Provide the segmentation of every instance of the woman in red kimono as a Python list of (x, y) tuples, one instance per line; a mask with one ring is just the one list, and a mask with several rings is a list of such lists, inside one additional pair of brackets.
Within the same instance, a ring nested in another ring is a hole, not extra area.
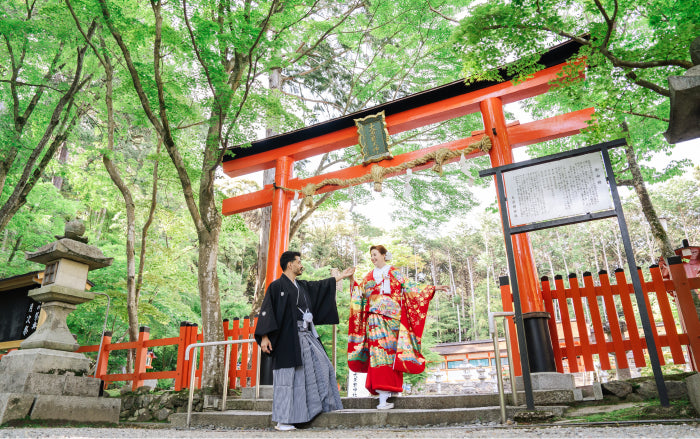
[(379, 395), (378, 409), (392, 409), (394, 404), (386, 402), (390, 395), (403, 391), (403, 373), (421, 373), (425, 367), (425, 360), (420, 351), (420, 345), (428, 306), (436, 290), (448, 291), (448, 286), (428, 286), (419, 291), (417, 285), (403, 276), (399, 270), (386, 263), (392, 258), (383, 245), (375, 245), (370, 248), (371, 259), (376, 268), (368, 273), (358, 285), (355, 281), (351, 295), (348, 348), (348, 362), (350, 370), (367, 374), (365, 386), (372, 395)]

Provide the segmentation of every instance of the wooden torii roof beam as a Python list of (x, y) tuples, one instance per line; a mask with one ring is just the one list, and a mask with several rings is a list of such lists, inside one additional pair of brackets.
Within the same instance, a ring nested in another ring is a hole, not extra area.
[[(387, 129), (390, 135), (474, 113), (479, 111), (479, 103), (486, 98), (499, 97), (506, 104), (545, 93), (550, 87), (549, 83), (557, 79), (561, 74), (565, 63), (537, 72), (534, 77), (514, 87), (509, 81), (477, 91), (395, 114), (386, 116)], [(223, 170), (230, 178), (275, 167), (275, 160), (280, 156), (288, 156), (297, 161), (358, 144), (357, 128), (353, 126), (314, 138), (251, 156), (238, 158), (223, 163)]]
[[(583, 110), (523, 124), (515, 124), (508, 127), (508, 136), (514, 148), (553, 139), (570, 136), (579, 132), (586, 127), (594, 111), (592, 107)], [(262, 190), (223, 200), (222, 211), (223, 215), (232, 215), (272, 205), (273, 185), (266, 185)], [(386, 168), (397, 166), (420, 157), (429, 152), (443, 148), (454, 150), (464, 149), (468, 145), (479, 141), (484, 134), (482, 130), (473, 132), (471, 137), (466, 138), (398, 155), (392, 159), (382, 161), (380, 165)], [(369, 166), (359, 165), (304, 179), (291, 179), (288, 185), (289, 189), (300, 190), (308, 184), (316, 184), (326, 179), (335, 178), (351, 179), (365, 175), (369, 171)], [(322, 193), (338, 189), (338, 187), (329, 185), (318, 189), (315, 193)], [(431, 167), (434, 162), (413, 168), (417, 171)], [(475, 152), (464, 156), (470, 158), (484, 155), (483, 152)], [(454, 158), (447, 162), (453, 162), (460, 159)], [(398, 175), (398, 173), (386, 176)]]

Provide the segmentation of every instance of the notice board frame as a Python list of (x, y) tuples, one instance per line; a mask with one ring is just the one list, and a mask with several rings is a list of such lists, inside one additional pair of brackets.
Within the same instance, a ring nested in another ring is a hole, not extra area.
[[(510, 276), (513, 281), (510, 286), (513, 298), (518, 341), (527, 409), (534, 410), (534, 400), (521, 306), (511, 237), (516, 234), (613, 217), (617, 218), (626, 255), (628, 267), (643, 328), (648, 354), (659, 395), (661, 406), (670, 407), (667, 390), (664, 382), (650, 321), (647, 311), (641, 281), (639, 277), (629, 234), (621, 203), (608, 150), (627, 145), (625, 138), (614, 140), (521, 162), (509, 164), (480, 171), (479, 177), (495, 176), (498, 198), (501, 206), (500, 210)], [(503, 173), (592, 153), (600, 152), (604, 165), (606, 177), (613, 203), (613, 209), (545, 221), (513, 227), (510, 226), (510, 222)]]

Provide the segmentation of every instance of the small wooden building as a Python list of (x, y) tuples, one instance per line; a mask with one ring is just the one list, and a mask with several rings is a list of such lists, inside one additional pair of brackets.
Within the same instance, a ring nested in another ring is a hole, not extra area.
[(28, 297), (28, 291), (40, 287), (43, 279), (43, 271), (32, 272), (3, 279), (0, 279), (0, 350), (4, 350), (18, 348), (21, 342), (34, 332), (43, 321), (45, 317), (41, 310), (41, 304)]

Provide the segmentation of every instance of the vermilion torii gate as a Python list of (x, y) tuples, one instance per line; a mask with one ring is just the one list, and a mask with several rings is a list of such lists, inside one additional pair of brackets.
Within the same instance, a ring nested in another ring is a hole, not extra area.
[[(326, 122), (254, 142), (247, 148), (234, 148), (222, 165), (227, 176), (234, 177), (275, 167), (275, 182), (259, 191), (223, 200), (223, 215), (230, 215), (272, 205), (266, 285), (280, 276), (281, 270), (277, 261), (288, 246), (291, 204), (295, 194), (310, 184), (316, 184), (330, 178), (351, 179), (368, 174), (371, 166), (395, 167), (439, 149), (460, 150), (481, 140), (484, 135), (490, 138), (492, 146), (488, 153), (493, 167), (513, 163), (512, 148), (577, 134), (591, 119), (594, 109), (590, 108), (524, 124), (506, 124), (503, 105), (546, 93), (553, 82), (572, 71), (583, 77), (582, 70), (572, 69), (567, 61), (578, 52), (580, 45), (574, 42), (568, 42), (553, 48), (541, 56), (539, 63), (545, 67), (525, 81), (514, 85), (502, 69), (501, 76), (507, 78), (504, 82), (478, 81), (467, 85), (462, 80)], [(305, 179), (292, 178), (293, 162), (358, 144), (358, 133), (353, 120), (382, 112), (386, 113), (386, 126), (390, 135), (481, 111), (485, 130), (472, 132), (470, 137), (399, 155), (367, 166), (360, 165)], [(520, 234), (512, 237), (523, 315), (530, 323), (525, 325), (528, 341), (530, 366), (533, 372), (556, 372), (541, 293), (538, 288), (538, 278), (528, 234)], [(327, 185), (314, 192), (321, 193), (339, 189), (346, 186)], [(478, 151), (465, 155), (468, 158), (482, 155), (486, 152)], [(430, 167), (432, 162), (412, 168), (418, 170)], [(406, 171), (400, 171), (386, 176), (397, 175)], [(447, 161), (457, 161), (457, 156)]]

